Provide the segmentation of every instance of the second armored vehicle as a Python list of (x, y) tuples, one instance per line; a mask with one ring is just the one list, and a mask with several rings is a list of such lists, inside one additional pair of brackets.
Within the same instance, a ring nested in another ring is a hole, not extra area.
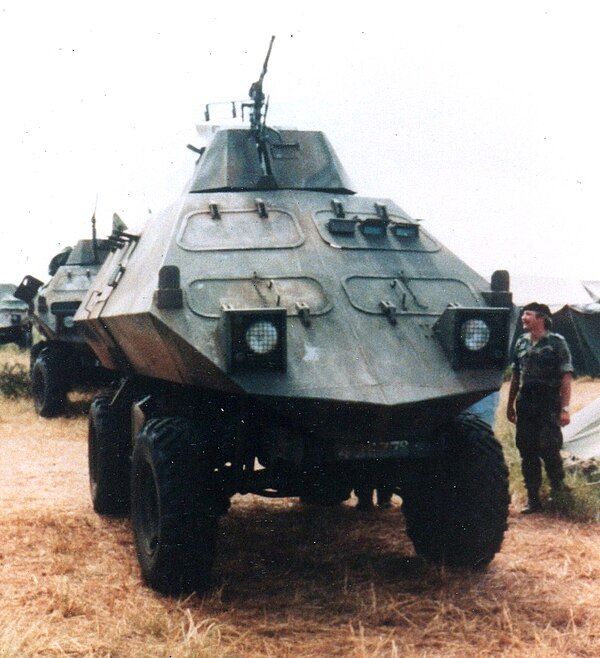
[(50, 417), (61, 414), (65, 408), (68, 392), (74, 389), (106, 383), (112, 377), (99, 363), (97, 358), (74, 325), (74, 315), (90, 285), (110, 251), (110, 241), (93, 239), (81, 239), (73, 248), (69, 247), (52, 258), (49, 265), (50, 280), (45, 284), (31, 276), (25, 276), (15, 294), (30, 305), (30, 314), (40, 338), (31, 348), (31, 361), (30, 374), (33, 400), (36, 410), (41, 416)]
[(502, 543), (508, 511), (507, 471), (501, 448), (488, 425), (462, 411), (500, 386), (507, 355), (511, 300), (506, 272), (495, 273), (491, 286), (390, 199), (358, 196), (326, 137), (320, 132), (269, 128), (265, 125), (262, 86), (266, 63), (260, 78), (250, 89), (250, 127), (217, 130), (200, 154), (192, 179), (183, 195), (136, 234), (120, 233), (121, 244), (107, 260), (74, 318), (103, 365), (121, 373), (121, 386), (93, 401), (89, 418), (89, 466), (93, 506), (100, 514), (130, 514), (144, 580), (159, 591), (176, 593), (207, 587), (215, 557), (218, 521), (234, 493), (298, 497), (307, 502), (328, 505), (344, 502), (357, 484), (393, 486), (402, 499), (408, 531), (417, 552), (436, 563), (477, 568), (490, 562)]

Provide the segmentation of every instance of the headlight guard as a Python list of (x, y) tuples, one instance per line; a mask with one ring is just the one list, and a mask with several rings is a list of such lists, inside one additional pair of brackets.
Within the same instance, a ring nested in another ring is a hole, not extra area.
[(222, 317), (224, 329), (224, 347), (228, 372), (255, 371), (262, 371), (266, 370), (286, 372), (287, 363), (286, 308), (252, 309), (240, 309), (224, 308)]
[(510, 308), (469, 308), (449, 306), (440, 317), (434, 326), (434, 332), (443, 347), (451, 362), (454, 369), (478, 368), (502, 368), (506, 366), (508, 357)]

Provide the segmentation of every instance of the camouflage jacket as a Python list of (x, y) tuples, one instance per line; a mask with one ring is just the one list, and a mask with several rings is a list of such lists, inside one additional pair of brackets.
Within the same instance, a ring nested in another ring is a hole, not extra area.
[(547, 331), (537, 343), (533, 344), (530, 333), (526, 333), (520, 336), (515, 344), (512, 368), (520, 379), (520, 386), (531, 384), (541, 384), (558, 389), (560, 385), (563, 374), (573, 372), (573, 368), (570, 350), (562, 335)]

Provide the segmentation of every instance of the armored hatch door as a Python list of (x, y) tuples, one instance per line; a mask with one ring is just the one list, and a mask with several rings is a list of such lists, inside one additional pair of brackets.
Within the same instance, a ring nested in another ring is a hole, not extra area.
[(380, 315), (389, 313), (386, 309), (393, 309), (395, 315), (414, 316), (440, 316), (449, 304), (467, 307), (481, 304), (479, 297), (470, 285), (458, 279), (443, 277), (407, 276), (399, 272), (397, 276), (381, 276), (355, 275), (347, 277), (342, 281), (342, 286), (352, 306), (363, 313)]

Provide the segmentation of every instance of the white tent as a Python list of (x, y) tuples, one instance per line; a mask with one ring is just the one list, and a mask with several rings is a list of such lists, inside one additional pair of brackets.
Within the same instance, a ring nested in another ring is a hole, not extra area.
[(594, 457), (600, 457), (600, 398), (589, 404), (577, 413), (573, 415), (570, 424), (563, 428), (563, 432), (564, 444), (563, 449), (581, 459), (588, 459)]
[(600, 281), (583, 281), (582, 283), (591, 296), (596, 302), (600, 302)]

